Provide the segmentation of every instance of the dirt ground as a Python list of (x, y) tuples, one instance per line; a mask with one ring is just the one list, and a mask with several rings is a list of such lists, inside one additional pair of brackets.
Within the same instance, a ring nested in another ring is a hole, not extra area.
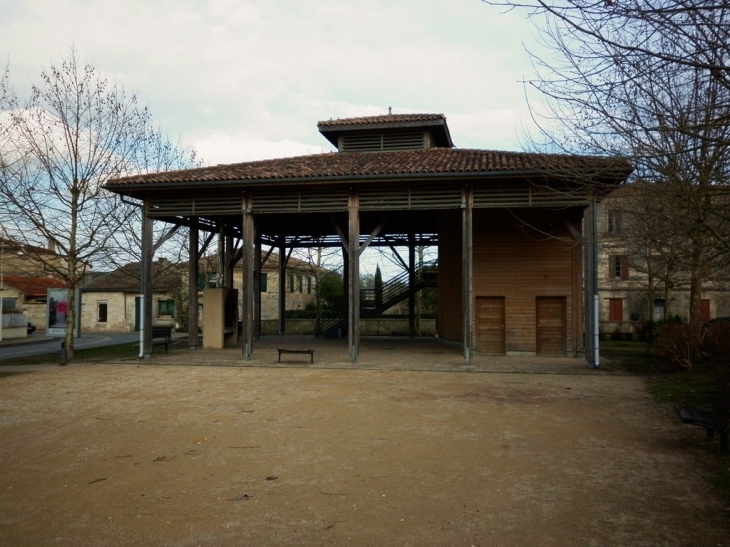
[(680, 425), (672, 410), (654, 404), (640, 379), (608, 369), (593, 372), (575, 360), (482, 361), (464, 373), (458, 350), (430, 344), (408, 348), (392, 342), (364, 346), (359, 369), (342, 361), (342, 346), (318, 346), (314, 367), (297, 355), (276, 367), (276, 341), (258, 345), (252, 366), (240, 367), (239, 352), (176, 351), (151, 361), (0, 369), (0, 546), (118, 546), (122, 545), (189, 546), (303, 545), (496, 546), (707, 546), (730, 545), (729, 505), (713, 491), (709, 475), (715, 457), (706, 444), (702, 429)]

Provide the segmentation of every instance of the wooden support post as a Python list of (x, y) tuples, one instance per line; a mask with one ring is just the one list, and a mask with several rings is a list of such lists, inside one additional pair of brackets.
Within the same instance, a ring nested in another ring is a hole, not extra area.
[(224, 282), (224, 287), (228, 289), (233, 289), (233, 271), (234, 267), (233, 260), (234, 248), (233, 241), (234, 239), (232, 233), (226, 233), (224, 240)]
[(254, 335), (256, 340), (260, 340), (261, 334), (261, 278), (262, 256), (262, 251), (261, 234), (257, 232), (254, 255), (254, 265), (255, 269), (254, 274), (254, 293), (255, 297), (254, 308), (254, 315), (255, 319), (254, 330)]
[(143, 337), (142, 335), (143, 358), (147, 359), (151, 358), (152, 350), (152, 288), (153, 264), (153, 220), (147, 215), (148, 211), (148, 203), (145, 202), (142, 225), (142, 310), (143, 314), (142, 327)]
[[(408, 265), (409, 279), (409, 290), (413, 290), (416, 281), (415, 276), (415, 237), (412, 232), (408, 234), (409, 244), (409, 261)], [(409, 318), (409, 330), (410, 336), (417, 336), (416, 318), (416, 295), (412, 291), (408, 300)]]
[(286, 278), (286, 249), (283, 236), (281, 235), (279, 245), (279, 274), (278, 317), (279, 322), (278, 331), (278, 335), (284, 335), (286, 330), (286, 291), (287, 287)]
[(350, 270), (350, 264), (348, 256), (349, 246), (342, 246), (343, 272), (343, 297), (344, 303), (343, 316), (348, 318), (348, 326), (349, 324), (349, 313), (350, 305), (349, 307), (350, 300), (349, 296), (350, 278), (349, 274)]
[(242, 326), (242, 348), (244, 361), (250, 361), (253, 347), (254, 298), (254, 258), (255, 224), (251, 209), (251, 197), (244, 193), (243, 201), (242, 244), (242, 310), (241, 314)]
[(598, 341), (598, 323), (597, 318), (598, 314), (597, 279), (597, 245), (596, 206), (595, 197), (591, 196), (591, 204), (585, 209), (584, 224), (584, 283), (585, 291), (584, 295), (585, 347), (586, 359), (589, 367), (596, 368), (600, 365), (600, 361)]
[(473, 189), (467, 185), (462, 192), (462, 266), (463, 294), (462, 298), (463, 316), (463, 336), (464, 356), (466, 367), (471, 365), (474, 341), (473, 330), (474, 319), (473, 314), (474, 301), (473, 296)]
[(349, 227), (349, 235), (348, 239), (349, 283), (348, 297), (349, 303), (349, 330), (348, 328), (350, 357), (353, 364), (357, 363), (359, 351), (360, 325), (360, 297), (359, 268), (360, 247), (359, 242), (360, 229), (359, 216), (359, 197), (356, 190), (351, 190), (348, 199)]
[(189, 330), (188, 342), (190, 350), (195, 350), (198, 345), (198, 294), (199, 290), (198, 283), (199, 269), (198, 256), (198, 243), (199, 231), (196, 223), (189, 228), (189, 252), (188, 287), (188, 332)]
[(226, 269), (225, 250), (225, 237), (222, 225), (219, 225), (217, 235), (218, 235), (217, 242), (217, 272), (216, 287), (225, 287), (225, 273)]

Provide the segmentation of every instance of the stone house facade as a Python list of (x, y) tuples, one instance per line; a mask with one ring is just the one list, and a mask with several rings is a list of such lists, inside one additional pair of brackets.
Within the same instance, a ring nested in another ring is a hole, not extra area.
[[(665, 293), (665, 282), (666, 260), (647, 248), (646, 244), (634, 236), (627, 220), (627, 202), (635, 194), (630, 186), (615, 191), (599, 204), (597, 222), (598, 236), (598, 280), (600, 333), (606, 337), (618, 334), (630, 335), (645, 319), (661, 320), (667, 315), (678, 315), (686, 320), (689, 318), (690, 288), (688, 272), (679, 269), (671, 275), (671, 290)], [(717, 277), (703, 285), (701, 304), (701, 323), (716, 317), (730, 316), (730, 285)]]
[[(81, 332), (131, 332), (140, 329), (140, 263), (131, 263), (112, 272), (98, 277), (84, 286), (82, 291), (81, 324)], [(183, 286), (179, 267), (161, 259), (153, 264), (153, 325), (179, 326), (177, 319), (180, 313), (181, 297)]]

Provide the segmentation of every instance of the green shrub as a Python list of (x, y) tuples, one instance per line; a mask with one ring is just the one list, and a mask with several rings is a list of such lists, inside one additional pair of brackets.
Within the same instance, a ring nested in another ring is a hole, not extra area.
[(661, 326), (671, 324), (684, 324), (685, 322), (681, 316), (677, 315), (673, 315), (658, 321), (650, 320), (647, 319), (634, 322), (632, 326), (634, 332), (637, 339), (640, 341), (646, 342), (649, 346), (652, 346), (656, 340), (658, 331)]
[(309, 319), (316, 318), (316, 310), (310, 310), (306, 309), (287, 310), (285, 316), (288, 319)]

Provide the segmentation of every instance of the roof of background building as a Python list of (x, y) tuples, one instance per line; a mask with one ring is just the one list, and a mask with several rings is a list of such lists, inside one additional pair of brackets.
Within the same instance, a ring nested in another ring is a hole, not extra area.
[(17, 290), (25, 295), (25, 297), (41, 297), (46, 296), (48, 288), (64, 288), (65, 284), (55, 279), (46, 277), (4, 276), (3, 280), (4, 284)]
[[(141, 269), (139, 261), (121, 267), (114, 271), (98, 277), (83, 286), (83, 291), (109, 291), (140, 292), (141, 286)], [(159, 291), (178, 290), (182, 287), (181, 267), (165, 260), (153, 262), (152, 290)]]

